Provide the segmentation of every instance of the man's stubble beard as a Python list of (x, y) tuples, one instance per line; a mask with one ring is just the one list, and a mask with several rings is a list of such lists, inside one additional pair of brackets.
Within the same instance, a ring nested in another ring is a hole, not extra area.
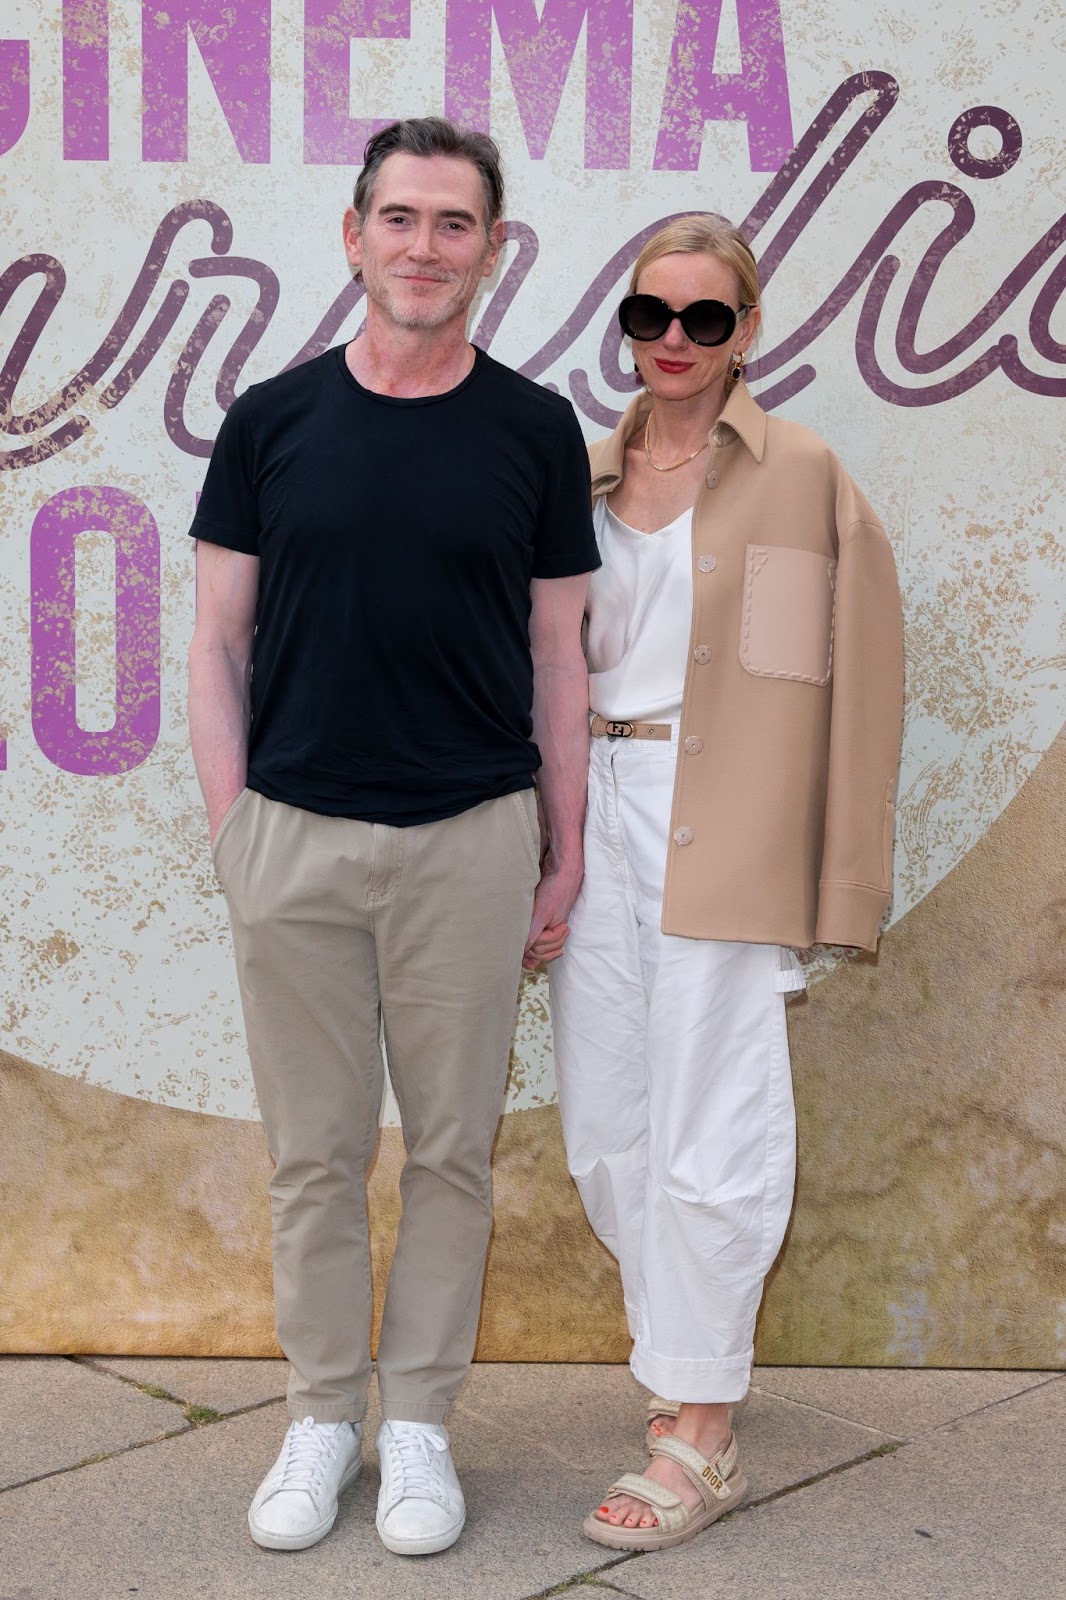
[(393, 287), (398, 279), (372, 268), (369, 276), (364, 264), (362, 274), (367, 300), (381, 307), (396, 326), (410, 330), (419, 329), (429, 331), (443, 326), (461, 316), (464, 320), (475, 297), (482, 274), (481, 269), (488, 252), (487, 248), (476, 265), (467, 275), (442, 281), (451, 283), (453, 291), (443, 302), (401, 305)]

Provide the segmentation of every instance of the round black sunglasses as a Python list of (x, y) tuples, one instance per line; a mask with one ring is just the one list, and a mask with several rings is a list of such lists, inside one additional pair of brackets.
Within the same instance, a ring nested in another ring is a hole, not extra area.
[(619, 322), (626, 336), (644, 342), (661, 338), (675, 319), (679, 321), (683, 331), (692, 342), (702, 346), (718, 346), (730, 340), (738, 322), (754, 307), (745, 303), (736, 310), (719, 300), (705, 299), (692, 302), (680, 310), (675, 310), (659, 297), (638, 293), (624, 297), (618, 309)]

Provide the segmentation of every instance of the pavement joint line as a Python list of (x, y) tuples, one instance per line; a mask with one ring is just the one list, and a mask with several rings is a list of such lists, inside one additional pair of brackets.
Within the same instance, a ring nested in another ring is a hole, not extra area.
[(780, 1394), (752, 1383), (750, 1391), (770, 1399), (812, 1411), (818, 1414), (846, 1424), (862, 1431), (878, 1434), (882, 1438), (897, 1439), (904, 1442), (901, 1436), (889, 1434), (884, 1430), (832, 1411), (808, 1401)]
[(187, 1424), (180, 1428), (168, 1431), (149, 1439), (136, 1441), (111, 1451), (102, 1452), (66, 1466), (0, 1487), (0, 1495), (26, 1487), (115, 1459), (123, 1455), (196, 1431), (195, 1425)]
[(948, 1419), (914, 1438), (913, 1442), (932, 1437), (958, 1423), (983, 1414), (1049, 1386), (1066, 1378), (1066, 1373), (1059, 1371), (1050, 1371), (1042, 1380), (1027, 1387), (989, 1401), (969, 1412), (962, 1413), (955, 1417)]
[(907, 1448), (909, 1441), (892, 1438), (862, 1455), (837, 1464), (790, 1484), (785, 1485), (758, 1498), (750, 1499), (720, 1520), (724, 1522), (728, 1517), (742, 1515), (747, 1511), (771, 1504), (801, 1490), (814, 1486), (829, 1478), (843, 1474), (873, 1461), (893, 1455)]
[[(1066, 1378), (1066, 1371), (1052, 1370), (1043, 1375), (1039, 1381), (1006, 1395), (986, 1401), (970, 1410), (960, 1412), (918, 1434), (908, 1435), (892, 1434), (808, 1401), (783, 1395), (755, 1384), (751, 1384), (751, 1391), (769, 1398), (811, 1410), (818, 1414), (838, 1420), (865, 1431), (879, 1434), (884, 1438), (904, 1443), (910, 1443), (933, 1436), (940, 1431), (968, 1418), (979, 1415), (989, 1410)], [(967, 1369), (937, 1368), (884, 1368), (872, 1370), (889, 1371), (917, 1371), (956, 1372)], [(1016, 1369), (971, 1369), (975, 1371), (999, 1370), (1009, 1372)]]
[[(601, 1589), (609, 1593), (626, 1596), (626, 1600), (637, 1600), (629, 1593), (606, 1581), (600, 1574), (620, 1564), (618, 1559), (599, 1568), (580, 1572), (528, 1597), (524, 1600), (554, 1600), (558, 1596), (562, 1596), (583, 1586)], [(631, 1558), (624, 1555), (621, 1559), (627, 1560)]]
[(284, 1394), (248, 1404), (233, 1411), (219, 1412), (214, 1408), (179, 1397), (159, 1385), (138, 1380), (125, 1374), (115, 1372), (104, 1364), (105, 1358), (77, 1357), (66, 1357), (72, 1362), (111, 1378), (151, 1398), (174, 1404), (180, 1408), (187, 1421), (196, 1426), (211, 1425), (230, 1416), (240, 1415), (278, 1403), (286, 1399)]
[[(213, 1427), (280, 1403), (284, 1397), (250, 1404), (232, 1412), (212, 1414), (211, 1419), (198, 1421), (185, 1415), (185, 1425), (159, 1434), (147, 1439), (135, 1441), (115, 1449), (86, 1457), (74, 1463), (12, 1483), (0, 1486), (0, 1495), (109, 1461), (138, 1450), (197, 1433), (208, 1427)], [(136, 1390), (140, 1387), (118, 1374), (110, 1374)], [(84, 1358), (65, 1358), (81, 1362)], [(83, 1361), (87, 1365), (93, 1365), (88, 1361)], [(189, 1407), (194, 1411), (199, 1408)]]

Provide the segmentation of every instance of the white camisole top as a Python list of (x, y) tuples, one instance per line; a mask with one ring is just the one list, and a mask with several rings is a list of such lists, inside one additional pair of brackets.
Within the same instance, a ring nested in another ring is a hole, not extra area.
[(635, 531), (614, 514), (603, 495), (595, 503), (593, 520), (602, 566), (591, 575), (587, 606), (590, 709), (609, 719), (676, 721), (680, 716), (690, 634), (692, 601), (691, 507), (657, 533)]

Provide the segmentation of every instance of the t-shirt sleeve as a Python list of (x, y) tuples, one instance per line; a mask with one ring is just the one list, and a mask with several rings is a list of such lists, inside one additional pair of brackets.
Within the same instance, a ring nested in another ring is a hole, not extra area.
[(259, 513), (255, 482), (254, 453), (247, 396), (240, 396), (233, 404), (224, 419), (214, 445), (204, 485), (190, 531), (192, 537), (251, 555), (259, 555)]
[(534, 554), (533, 573), (534, 578), (561, 578), (595, 570), (601, 565), (594, 532), (591, 513), (591, 483), (587, 451), (576, 416), (568, 402), (562, 412), (547, 466), (545, 488)]

